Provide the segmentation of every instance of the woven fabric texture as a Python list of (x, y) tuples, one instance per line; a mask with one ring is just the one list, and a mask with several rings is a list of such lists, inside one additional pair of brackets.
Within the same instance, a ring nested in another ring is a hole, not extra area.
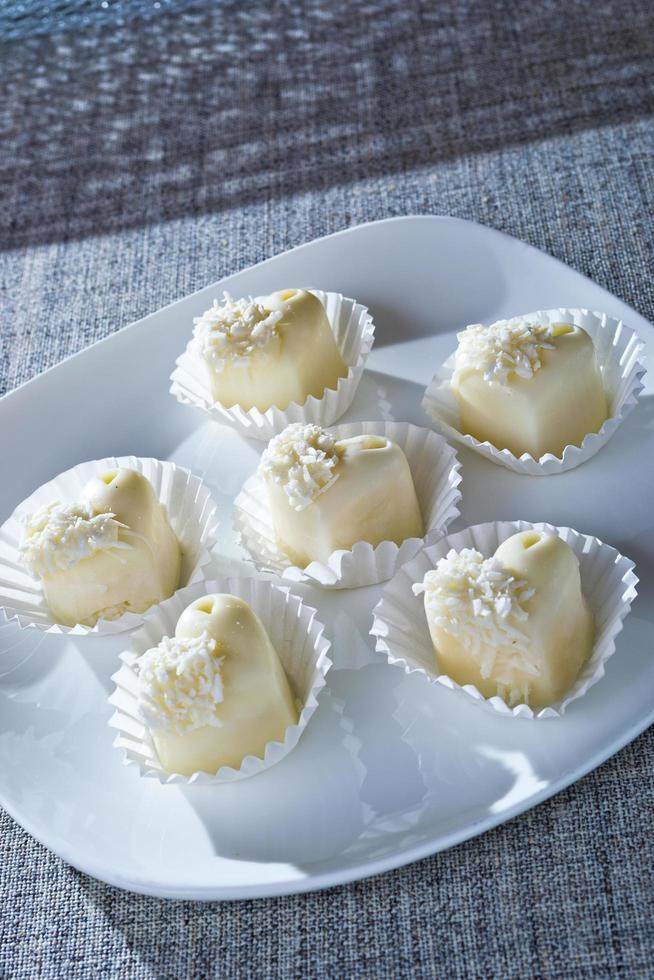
[[(646, 0), (550, 2), (389, 2), (175, 4), (145, 18), (138, 4), (117, 3), (114, 21), (80, 0), (55, 34), (23, 16), (0, 49), (2, 153), (0, 392), (9, 390), (70, 353), (203, 285), (296, 244), (359, 222), (406, 213), (447, 213), (493, 225), (557, 256), (654, 318), (654, 278), (654, 8)], [(536, 809), (473, 841), (396, 872), (324, 893), (220, 906), (158, 901), (121, 893), (76, 873), (29, 838), (5, 813), (0, 816), (0, 977), (9, 978), (399, 977), (644, 977), (653, 975), (654, 741), (650, 730), (587, 778)]]

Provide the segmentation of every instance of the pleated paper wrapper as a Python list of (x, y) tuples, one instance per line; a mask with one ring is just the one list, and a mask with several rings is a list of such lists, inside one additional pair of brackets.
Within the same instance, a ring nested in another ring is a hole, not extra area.
[[(130, 640), (130, 647), (121, 656), (121, 667), (112, 678), (116, 686), (108, 701), (116, 709), (108, 724), (118, 731), (113, 745), (123, 750), (125, 764), (137, 766), (142, 776), (158, 779), (161, 783), (194, 784), (212, 784), (229, 783), (253, 776), (273, 766), (287, 756), (297, 744), (317, 707), (319, 693), (325, 685), (331, 662), (328, 656), (330, 643), (324, 634), (324, 626), (316, 617), (316, 610), (306, 605), (286, 588), (256, 578), (227, 578), (197, 584), (182, 591), (160, 605), (155, 614)], [(283, 742), (271, 741), (266, 744), (263, 757), (246, 756), (238, 769), (224, 766), (215, 774), (197, 772), (189, 776), (168, 773), (161, 767), (152, 738), (138, 710), (138, 683), (135, 663), (139, 656), (159, 643), (163, 636), (173, 636), (178, 619), (189, 604), (205, 594), (227, 593), (244, 598), (260, 618), (281, 661), (299, 709), (299, 721), (286, 729)]]
[(23, 534), (23, 519), (44, 505), (54, 502), (71, 503), (79, 499), (84, 487), (96, 474), (121, 467), (138, 471), (150, 481), (160, 502), (165, 506), (170, 524), (180, 543), (182, 554), (180, 588), (202, 579), (205, 566), (211, 561), (210, 550), (215, 541), (217, 526), (217, 508), (209, 490), (199, 477), (169, 461), (128, 456), (84, 462), (64, 472), (40, 487), (20, 504), (0, 529), (0, 612), (6, 620), (15, 620), (22, 628), (35, 628), (44, 632), (80, 636), (91, 634), (113, 634), (136, 628), (157, 609), (156, 605), (142, 613), (127, 612), (115, 620), (100, 619), (92, 628), (81, 624), (70, 627), (55, 622), (46, 604), (40, 581), (31, 574), (22, 562), (19, 547)]
[(459, 513), (461, 474), (456, 453), (443, 437), (433, 431), (407, 423), (387, 422), (360, 422), (331, 427), (329, 431), (339, 440), (363, 434), (384, 436), (398, 444), (407, 457), (425, 526), (425, 537), (407, 539), (399, 546), (391, 541), (385, 541), (374, 547), (365, 541), (357, 542), (351, 550), (339, 550), (332, 553), (327, 562), (313, 561), (304, 568), (297, 567), (279, 548), (276, 542), (265, 482), (258, 472), (249, 478), (236, 498), (234, 506), (234, 527), (240, 543), (260, 570), (272, 572), (291, 582), (308, 582), (329, 589), (356, 588), (388, 580), (400, 566), (418, 552), (427, 539), (432, 540), (442, 534)]
[(462, 432), (458, 405), (450, 384), (453, 372), (454, 354), (445, 362), (426, 390), (422, 403), (423, 408), (433, 421), (440, 432), (498, 464), (522, 474), (534, 476), (554, 475), (577, 467), (592, 457), (606, 444), (635, 406), (639, 394), (643, 388), (644, 365), (639, 359), (645, 346), (636, 333), (621, 321), (603, 314), (581, 309), (560, 308), (526, 314), (525, 319), (535, 324), (570, 323), (583, 328), (593, 340), (609, 404), (609, 416), (598, 432), (586, 434), (580, 446), (566, 445), (561, 457), (545, 454), (537, 460), (527, 452), (518, 457), (507, 449), (500, 449), (487, 441), (483, 442)]
[(211, 391), (203, 380), (203, 368), (192, 351), (190, 342), (183, 354), (178, 358), (171, 379), (170, 392), (180, 403), (197, 407), (206, 413), (215, 421), (234, 428), (246, 437), (267, 441), (280, 432), (289, 424), (294, 422), (311, 423), (327, 426), (339, 419), (350, 407), (361, 379), (366, 361), (374, 342), (374, 324), (368, 309), (354, 300), (344, 297), (338, 293), (309, 290), (321, 301), (335, 336), (337, 346), (348, 370), (347, 375), (339, 379), (335, 389), (325, 389), (322, 397), (309, 396), (302, 405), (293, 402), (284, 411), (273, 406), (263, 413), (255, 407), (247, 411), (237, 406), (228, 408), (214, 401)]
[[(570, 528), (516, 521), (480, 524), (444, 538), (425, 549), (410, 562), (403, 566), (383, 590), (381, 599), (374, 610), (371, 633), (376, 639), (376, 649), (384, 654), (390, 663), (402, 666), (407, 673), (419, 673), (429, 681), (446, 687), (501, 715), (512, 718), (543, 719), (560, 717), (570, 703), (580, 698), (604, 676), (606, 662), (615, 650), (615, 641), (636, 595), (637, 578), (634, 572), (634, 563), (612, 547), (593, 537), (581, 534)], [(413, 596), (412, 585), (423, 581), (425, 575), (451, 549), (475, 548), (486, 557), (492, 556), (500, 544), (515, 533), (532, 529), (556, 534), (569, 544), (579, 561), (582, 591), (594, 615), (596, 634), (591, 654), (570, 691), (556, 704), (534, 711), (526, 703), (511, 707), (499, 695), (486, 699), (474, 685), (460, 685), (448, 676), (438, 671), (425, 613), (423, 595)]]

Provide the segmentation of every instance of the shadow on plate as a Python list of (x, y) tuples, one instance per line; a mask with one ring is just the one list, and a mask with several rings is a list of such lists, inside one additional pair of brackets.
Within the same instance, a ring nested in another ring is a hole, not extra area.
[[(225, 787), (187, 787), (183, 794), (201, 820), (218, 856), (234, 860), (289, 864), (312, 875), (329, 866), (336, 856), (343, 866), (365, 860), (375, 860), (425, 840), (429, 832), (447, 833), (475, 814), (475, 820), (493, 816), (546, 787), (547, 754), (542, 758), (544, 770), (516, 746), (516, 729), (504, 719), (489, 717), (464, 699), (426, 684), (422, 678), (408, 677), (400, 670), (377, 662), (354, 670), (333, 670), (330, 676), (330, 688), (297, 748), (282, 763), (258, 777)], [(338, 800), (338, 819), (334, 820), (334, 800)], [(309, 756), (317, 760), (314, 766), (306, 764)]]

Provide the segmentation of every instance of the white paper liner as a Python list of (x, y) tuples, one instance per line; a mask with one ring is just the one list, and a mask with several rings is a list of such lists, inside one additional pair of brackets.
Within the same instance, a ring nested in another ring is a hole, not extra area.
[(293, 422), (313, 423), (325, 426), (332, 424), (346, 412), (352, 403), (363, 372), (365, 363), (374, 342), (374, 323), (367, 308), (353, 300), (336, 293), (310, 289), (324, 307), (342, 357), (348, 369), (347, 375), (339, 379), (336, 389), (326, 389), (321, 399), (310, 395), (302, 405), (293, 402), (284, 410), (272, 407), (263, 413), (256, 408), (246, 411), (237, 406), (228, 408), (214, 401), (211, 391), (202, 380), (202, 370), (198, 371), (197, 360), (189, 345), (176, 361), (176, 366), (170, 378), (171, 382), (170, 392), (180, 403), (194, 406), (203, 410), (215, 421), (231, 426), (245, 436), (267, 441)]
[(208, 489), (199, 477), (169, 461), (125, 456), (84, 462), (64, 472), (41, 486), (20, 504), (0, 529), (0, 612), (6, 620), (16, 620), (22, 628), (34, 628), (50, 633), (80, 636), (91, 634), (113, 634), (136, 628), (156, 609), (156, 605), (142, 613), (127, 612), (115, 620), (100, 619), (93, 627), (78, 624), (72, 628), (55, 622), (46, 604), (40, 581), (30, 573), (23, 563), (19, 548), (23, 535), (23, 518), (52, 501), (72, 502), (78, 499), (86, 483), (98, 472), (124, 467), (138, 471), (150, 481), (159, 500), (165, 505), (171, 526), (180, 543), (182, 552), (180, 589), (203, 578), (203, 569), (211, 559), (209, 552), (215, 541), (217, 525), (216, 515), (217, 509)]
[(314, 561), (304, 568), (297, 567), (277, 545), (264, 481), (257, 472), (248, 479), (234, 502), (234, 526), (239, 540), (259, 569), (276, 573), (286, 580), (296, 582), (309, 582), (327, 588), (344, 589), (376, 584), (391, 578), (397, 569), (419, 551), (427, 540), (431, 541), (442, 535), (459, 513), (461, 474), (456, 453), (443, 437), (430, 430), (407, 423), (373, 421), (352, 423), (331, 427), (330, 431), (337, 440), (363, 434), (382, 435), (398, 444), (407, 457), (425, 526), (425, 538), (408, 538), (399, 546), (391, 541), (383, 541), (375, 547), (364, 541), (357, 542), (351, 550), (339, 550), (332, 553), (327, 562)]
[[(531, 719), (555, 718), (561, 716), (569, 704), (582, 696), (604, 676), (606, 660), (614, 653), (616, 637), (635, 597), (638, 579), (634, 572), (634, 563), (612, 547), (593, 537), (581, 534), (570, 528), (521, 521), (481, 523), (446, 537), (426, 548), (410, 562), (403, 566), (383, 590), (381, 599), (373, 611), (373, 624), (370, 632), (376, 639), (376, 649), (384, 654), (390, 663), (402, 666), (407, 673), (420, 673), (431, 682), (468, 696), (477, 703), (507, 717)], [(524, 703), (511, 708), (499, 695), (486, 699), (474, 685), (460, 685), (447, 675), (438, 673), (424, 608), (424, 595), (413, 596), (412, 585), (423, 581), (425, 573), (452, 549), (475, 548), (486, 557), (493, 555), (499, 545), (515, 533), (533, 529), (557, 534), (570, 545), (579, 560), (582, 590), (595, 618), (596, 636), (591, 654), (572, 688), (560, 702), (536, 711)]]
[[(130, 640), (130, 648), (121, 655), (122, 666), (113, 677), (116, 687), (108, 701), (116, 710), (108, 724), (119, 731), (113, 744), (124, 751), (124, 765), (137, 765), (142, 776), (156, 778), (162, 783), (187, 783), (206, 784), (227, 783), (253, 776), (280, 762), (297, 744), (317, 706), (317, 699), (332, 663), (328, 656), (331, 644), (324, 635), (324, 626), (316, 618), (316, 610), (306, 605), (286, 588), (253, 578), (226, 578), (197, 584), (181, 591), (158, 607), (155, 614)], [(148, 649), (158, 644), (164, 635), (173, 636), (179, 617), (188, 605), (204, 594), (227, 593), (244, 598), (259, 616), (281, 661), (299, 708), (299, 721), (286, 729), (283, 742), (273, 741), (267, 743), (262, 758), (247, 755), (239, 768), (221, 767), (216, 774), (196, 772), (189, 776), (168, 773), (161, 766), (149, 730), (142, 720), (137, 703), (137, 674), (134, 668), (135, 660)]]
[(609, 416), (598, 433), (587, 433), (580, 446), (566, 445), (561, 457), (545, 454), (537, 460), (526, 452), (518, 458), (507, 449), (500, 449), (487, 441), (482, 442), (462, 431), (458, 404), (450, 386), (453, 370), (454, 354), (443, 364), (426, 390), (422, 403), (423, 408), (444, 435), (470, 448), (496, 463), (519, 473), (534, 476), (543, 476), (560, 473), (575, 468), (596, 454), (608, 441), (635, 406), (639, 394), (643, 388), (644, 365), (638, 360), (645, 346), (636, 333), (621, 321), (603, 314), (581, 309), (560, 308), (526, 314), (524, 318), (541, 325), (552, 323), (571, 323), (583, 328), (593, 340), (609, 403)]

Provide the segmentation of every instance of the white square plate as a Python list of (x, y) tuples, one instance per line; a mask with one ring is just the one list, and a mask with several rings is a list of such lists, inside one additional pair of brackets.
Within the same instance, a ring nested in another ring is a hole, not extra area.
[[(577, 470), (543, 480), (515, 475), (463, 449), (463, 514), (451, 530), (493, 519), (544, 521), (596, 535), (635, 560), (642, 584), (604, 678), (561, 719), (537, 723), (496, 718), (462, 698), (382, 663), (368, 634), (380, 587), (337, 593), (297, 587), (330, 629), (335, 664), (318, 710), (297, 748), (282, 763), (252, 780), (216, 787), (163, 786), (123, 767), (107, 722), (112, 710), (106, 701), (125, 636), (80, 640), (21, 631), (12, 623), (0, 627), (0, 802), (33, 836), (79, 869), (117, 886), (164, 897), (214, 899), (276, 895), (333, 885), (402, 865), (473, 836), (536, 804), (597, 766), (653, 722), (654, 525), (651, 518), (653, 387), (648, 380), (639, 405), (604, 450)], [(168, 393), (169, 374), (197, 316), (224, 287), (236, 296), (301, 285), (343, 292), (369, 306), (377, 323), (377, 340), (355, 402), (344, 421), (379, 418), (428, 425), (419, 403), (436, 365), (454, 349), (454, 333), (467, 324), (555, 306), (585, 307), (620, 317), (654, 349), (654, 328), (619, 300), (549, 256), (490, 229), (450, 218), (408, 217), (361, 226), (308, 244), (228, 278), (134, 324), (29, 382), (0, 401), (0, 522), (34, 487), (81, 460), (127, 454), (172, 459), (203, 477), (219, 502), (221, 524), (212, 574), (233, 571), (242, 558), (231, 531), (231, 503), (262, 449), (176, 402)]]

